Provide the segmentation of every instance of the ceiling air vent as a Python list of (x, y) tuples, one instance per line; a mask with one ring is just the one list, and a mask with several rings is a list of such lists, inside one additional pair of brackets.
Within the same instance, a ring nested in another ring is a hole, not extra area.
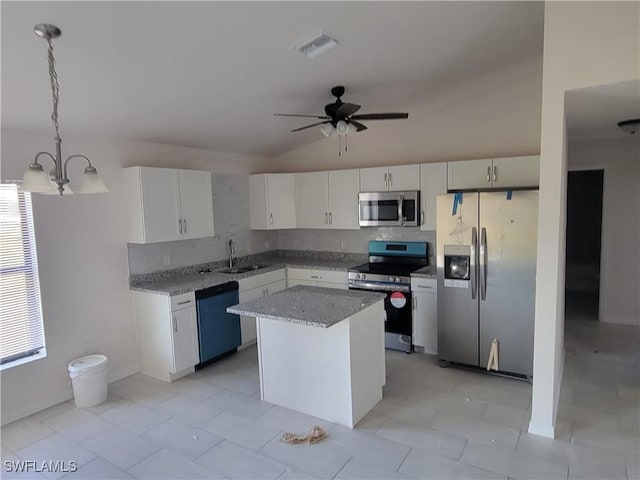
[(337, 45), (337, 41), (324, 33), (322, 33), (295, 45), (293, 48), (309, 58), (313, 58), (329, 50)]

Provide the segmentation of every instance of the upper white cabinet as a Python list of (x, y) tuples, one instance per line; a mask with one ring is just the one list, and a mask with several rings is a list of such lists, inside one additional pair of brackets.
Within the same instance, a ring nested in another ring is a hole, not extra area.
[(360, 192), (366, 192), (389, 191), (407, 191), (420, 189), (420, 165), (400, 165), (397, 166), (366, 168), (360, 169)]
[(294, 174), (261, 174), (250, 176), (250, 223), (251, 229), (265, 230), (270, 229), (283, 229), (296, 228), (295, 191)]
[(134, 243), (151, 243), (214, 236), (211, 172), (147, 167), (131, 167), (123, 169), (126, 188), (130, 197), (129, 220), (129, 242)]
[(494, 188), (525, 187), (535, 187), (539, 186), (539, 156), (520, 156), (522, 157), (493, 158), (492, 182)]
[(448, 190), (466, 190), (481, 189), (535, 187), (539, 186), (539, 156), (516, 157), (485, 159), (452, 162), (448, 162)]
[(359, 229), (358, 213), (359, 171), (357, 169), (326, 172), (315, 172), (295, 174), (297, 228), (314, 228)]
[(423, 164), (420, 166), (421, 200), (421, 219), (420, 230), (436, 230), (436, 195), (447, 194), (447, 163), (437, 163)]

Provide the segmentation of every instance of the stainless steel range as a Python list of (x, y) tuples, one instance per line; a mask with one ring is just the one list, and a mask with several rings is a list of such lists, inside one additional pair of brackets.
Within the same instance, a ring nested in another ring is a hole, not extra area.
[(420, 242), (370, 241), (368, 246), (369, 262), (349, 270), (349, 289), (369, 290), (387, 293), (385, 301), (385, 344), (386, 348), (410, 352), (412, 348), (412, 306), (410, 274), (428, 264), (428, 242)]

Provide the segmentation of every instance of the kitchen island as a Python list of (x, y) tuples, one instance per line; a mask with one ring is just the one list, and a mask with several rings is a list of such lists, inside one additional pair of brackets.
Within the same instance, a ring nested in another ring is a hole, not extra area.
[(298, 285), (265, 297), (227, 308), (228, 313), (252, 316), (257, 319), (258, 349), (261, 399), (279, 405), (352, 428), (382, 397), (382, 388), (385, 383), (384, 322), (384, 294), (357, 290), (342, 290)]

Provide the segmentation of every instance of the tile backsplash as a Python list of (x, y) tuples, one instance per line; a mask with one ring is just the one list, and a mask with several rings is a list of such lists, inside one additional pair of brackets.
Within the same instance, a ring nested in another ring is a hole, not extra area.
[[(212, 178), (215, 237), (150, 244), (128, 244), (129, 275), (138, 275), (183, 267), (191, 265), (223, 260), (228, 257), (228, 240), (233, 238), (237, 256), (248, 255), (278, 248), (278, 231), (250, 231), (249, 216), (249, 177), (245, 175), (223, 175), (213, 174)], [(169, 256), (170, 264), (165, 266), (164, 257)]]
[(435, 264), (436, 231), (422, 231), (418, 228), (406, 227), (367, 227), (356, 230), (332, 230), (310, 229), (280, 230), (278, 237), (278, 245), (281, 250), (310, 250), (358, 253), (367, 253), (368, 240), (425, 241), (429, 242), (429, 264)]

